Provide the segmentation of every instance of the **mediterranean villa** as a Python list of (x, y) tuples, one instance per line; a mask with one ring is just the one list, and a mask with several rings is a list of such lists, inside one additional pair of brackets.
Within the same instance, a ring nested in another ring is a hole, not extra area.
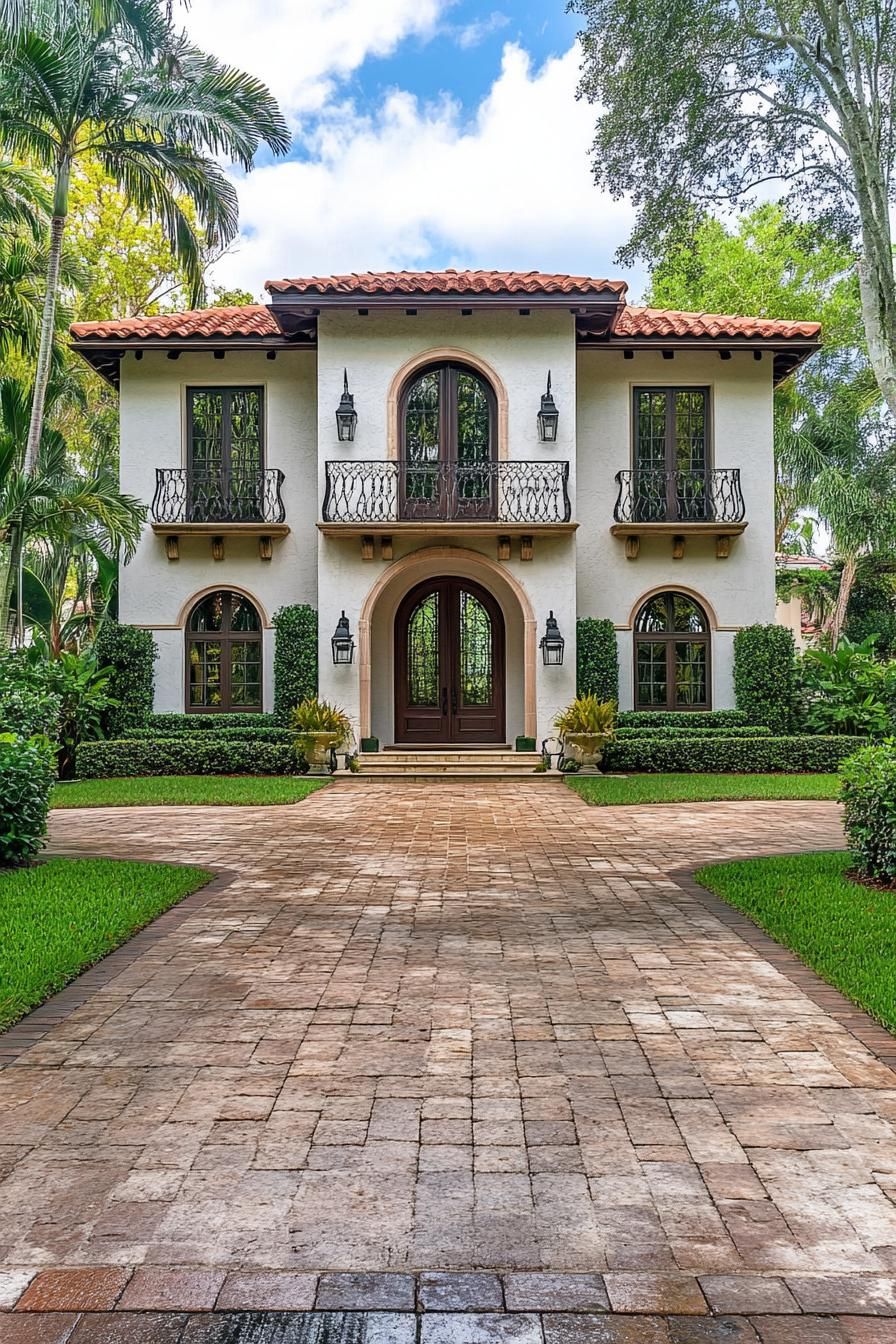
[(307, 603), (319, 612), (319, 695), (345, 708), (359, 737), (377, 737), (382, 745), (464, 747), (551, 736), (553, 718), (576, 694), (576, 619), (609, 617), (617, 631), (621, 708), (705, 710), (732, 706), (732, 644), (739, 627), (775, 620), (772, 389), (818, 346), (818, 324), (656, 310), (629, 305), (624, 282), (563, 275), (446, 271), (377, 273), (269, 281), (270, 303), (75, 325), (72, 339), (85, 359), (120, 390), (122, 488), (146, 502), (150, 514), (137, 554), (120, 576), (120, 619), (152, 630), (157, 644), (156, 710), (202, 713), (272, 709), (273, 614), (286, 604)]

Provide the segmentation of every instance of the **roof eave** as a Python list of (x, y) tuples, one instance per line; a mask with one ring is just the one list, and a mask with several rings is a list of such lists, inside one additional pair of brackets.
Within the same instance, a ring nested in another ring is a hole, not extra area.
[(272, 308), (283, 307), (301, 311), (306, 316), (317, 316), (323, 309), (394, 308), (457, 309), (471, 307), (501, 309), (553, 308), (583, 315), (593, 312), (600, 312), (610, 307), (614, 310), (622, 304), (624, 296), (614, 290), (606, 289), (583, 294), (511, 292), (501, 293), (484, 292), (464, 293), (426, 292), (370, 293), (363, 292), (331, 294), (269, 289)]

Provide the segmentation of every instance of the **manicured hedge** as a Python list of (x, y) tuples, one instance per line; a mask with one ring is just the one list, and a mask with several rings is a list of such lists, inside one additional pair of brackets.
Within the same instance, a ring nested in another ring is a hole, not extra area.
[(739, 710), (718, 710), (703, 712), (673, 711), (624, 711), (617, 714), (617, 727), (633, 728), (688, 727), (716, 728), (740, 726), (746, 726), (749, 722), (746, 714)]
[(45, 736), (24, 739), (5, 733), (0, 740), (0, 867), (28, 862), (41, 848), (45, 836), (50, 790), (55, 780), (53, 752)]
[(755, 725), (704, 726), (701, 722), (684, 725), (649, 727), (621, 727), (616, 730), (616, 738), (625, 740), (636, 738), (664, 739), (677, 738), (693, 739), (726, 737), (737, 738), (761, 738), (771, 736), (771, 732), (767, 727)]
[(842, 766), (843, 779), (844, 823), (851, 851), (861, 872), (874, 879), (891, 882), (896, 878), (896, 743), (890, 742), (866, 746)]
[(97, 778), (163, 775), (239, 774), (284, 775), (298, 772), (297, 758), (292, 746), (253, 740), (228, 740), (209, 735), (203, 739), (182, 737), (145, 740), (119, 740), (82, 743), (78, 752), (78, 773), (81, 778)]
[(616, 630), (612, 621), (608, 619), (580, 618), (576, 624), (577, 650), (577, 696), (594, 695), (601, 701), (612, 701), (618, 704), (618, 655)]
[(734, 686), (736, 706), (746, 714), (749, 722), (768, 726), (776, 734), (786, 734), (793, 728), (798, 704), (798, 679), (794, 639), (791, 630), (775, 624), (756, 624), (737, 631), (734, 642)]
[[(192, 733), (186, 731), (169, 734), (178, 740), (186, 739), (204, 741), (245, 741), (291, 743), (295, 736), (293, 731), (263, 723), (244, 727), (219, 727), (212, 733), (202, 730)], [(121, 735), (130, 740), (156, 740), (162, 735), (167, 735), (154, 728), (143, 728)]]
[(679, 738), (651, 738), (617, 739), (605, 750), (603, 768), (615, 772), (710, 773), (835, 772), (842, 761), (865, 745), (865, 739), (851, 737), (772, 736), (756, 738), (731, 737)]
[(147, 726), (153, 703), (154, 664), (158, 654), (152, 632), (107, 619), (100, 628), (94, 645), (97, 667), (111, 669), (107, 693), (113, 702), (103, 711), (103, 731), (107, 737), (125, 737), (133, 730)]
[(207, 733), (218, 734), (224, 730), (237, 728), (251, 730), (279, 727), (274, 714), (236, 712), (216, 714), (156, 713), (150, 715), (147, 726), (157, 736), (174, 736), (182, 733), (188, 736), (199, 736)]
[(292, 710), (305, 699), (316, 698), (318, 690), (318, 613), (312, 606), (300, 604), (280, 608), (273, 617), (275, 634), (274, 673), (274, 704), (277, 721), (285, 726)]

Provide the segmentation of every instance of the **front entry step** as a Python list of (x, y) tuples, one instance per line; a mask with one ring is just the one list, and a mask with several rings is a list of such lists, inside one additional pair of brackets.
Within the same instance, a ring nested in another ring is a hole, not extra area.
[(447, 748), (420, 750), (386, 750), (375, 753), (362, 753), (358, 758), (360, 775), (373, 778), (453, 777), (472, 778), (533, 777), (542, 763), (541, 752), (518, 752), (507, 749), (460, 750)]

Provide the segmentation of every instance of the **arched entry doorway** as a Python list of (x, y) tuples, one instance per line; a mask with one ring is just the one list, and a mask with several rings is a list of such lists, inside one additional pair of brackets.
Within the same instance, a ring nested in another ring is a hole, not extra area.
[(421, 581), (407, 593), (397, 609), (394, 628), (395, 736), (399, 745), (472, 745), (505, 741), (505, 628), (501, 608), (492, 593), (470, 578), (439, 576)]

